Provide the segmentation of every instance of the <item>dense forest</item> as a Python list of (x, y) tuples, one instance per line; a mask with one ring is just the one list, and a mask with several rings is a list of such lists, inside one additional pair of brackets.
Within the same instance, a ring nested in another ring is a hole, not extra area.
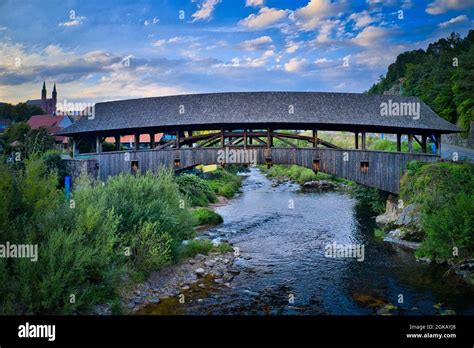
[(386, 76), (380, 76), (380, 80), (369, 89), (368, 94), (392, 94), (396, 88), (400, 90), (402, 95), (411, 96), (417, 96), (443, 118), (461, 127), (467, 133), (471, 122), (474, 118), (474, 30), (470, 30), (469, 34), (463, 39), (459, 34), (453, 33), (447, 38), (443, 38), (433, 43), (429, 44), (426, 50), (421, 49), (405, 52), (399, 55), (394, 63), (389, 66)]
[(16, 105), (6, 103), (1, 105), (0, 106), (0, 118), (8, 119), (14, 122), (18, 122), (27, 121), (31, 116), (36, 115), (41, 115), (45, 113), (40, 107), (36, 106), (32, 106), (25, 103), (19, 103)]

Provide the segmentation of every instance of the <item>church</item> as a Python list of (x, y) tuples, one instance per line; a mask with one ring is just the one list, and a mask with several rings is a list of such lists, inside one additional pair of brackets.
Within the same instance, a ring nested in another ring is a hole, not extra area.
[(29, 100), (26, 103), (27, 105), (40, 107), (44, 112), (45, 114), (52, 115), (56, 115), (57, 93), (55, 83), (54, 85), (52, 93), (52, 98), (47, 99), (47, 92), (45, 82), (43, 82), (43, 87), (41, 93), (41, 99)]

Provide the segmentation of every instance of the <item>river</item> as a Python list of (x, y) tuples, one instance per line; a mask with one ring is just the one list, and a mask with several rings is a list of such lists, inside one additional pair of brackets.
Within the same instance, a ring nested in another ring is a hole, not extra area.
[[(238, 265), (246, 269), (234, 278), (231, 289), (214, 286), (207, 287), (204, 299), (185, 304), (168, 304), (166, 314), (215, 314), (238, 315), (256, 314), (313, 315), (323, 314), (336, 315), (359, 315), (374, 314), (380, 308), (390, 304), (396, 307), (391, 313), (410, 315), (439, 314), (447, 310), (453, 310), (458, 314), (474, 314), (474, 293), (458, 276), (446, 273), (447, 267), (417, 262), (412, 253), (388, 243), (374, 236), (374, 213), (344, 192), (337, 191), (321, 192), (301, 192), (299, 185), (288, 183), (275, 187), (258, 169), (252, 168), (243, 183), (241, 193), (227, 204), (215, 210), (224, 217), (224, 223), (205, 232), (203, 237), (228, 240), (243, 253)], [(364, 245), (364, 261), (359, 261), (355, 258), (329, 258), (325, 256), (325, 246), (334, 243)], [(152, 307), (144, 312), (161, 314)], [(203, 293), (196, 292), (196, 297), (203, 297)]]

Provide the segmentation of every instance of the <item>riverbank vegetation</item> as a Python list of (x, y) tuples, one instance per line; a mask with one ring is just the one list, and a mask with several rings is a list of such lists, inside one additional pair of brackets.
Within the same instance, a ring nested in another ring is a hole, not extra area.
[(417, 252), (417, 256), (426, 256), (432, 259), (461, 261), (474, 258), (474, 237), (473, 233), (474, 219), (474, 165), (469, 163), (450, 163), (446, 162), (436, 163), (429, 163), (413, 162), (408, 165), (407, 170), (401, 181), (400, 196), (406, 205), (416, 203), (421, 214), (424, 237), (421, 247)]
[[(109, 178), (106, 184), (83, 176), (76, 182), (75, 189), (67, 199), (59, 177), (60, 169), (56, 164), (60, 163), (59, 154), (48, 153), (47, 155), (32, 155), (19, 164), (5, 164), (4, 158), (0, 158), (0, 243), (38, 245), (37, 261), (32, 263), (31, 258), (0, 258), (0, 314), (57, 314), (92, 313), (96, 304), (109, 303), (114, 313), (121, 313), (121, 292), (126, 285), (144, 280), (148, 272), (178, 261), (183, 255), (182, 241), (194, 238), (194, 226), (203, 221), (216, 223), (220, 217), (203, 210), (192, 211), (191, 206), (216, 201), (213, 191), (199, 181), (201, 189), (184, 196), (182, 188), (198, 181), (194, 178), (178, 179), (171, 170), (163, 170), (154, 174), (150, 172), (140, 175), (121, 175)], [(234, 188), (240, 180), (221, 170), (215, 179), (230, 186), (227, 195), (239, 188)]]
[(268, 169), (265, 165), (261, 165), (257, 167), (270, 178), (278, 180), (289, 180), (301, 184), (312, 181), (321, 180), (329, 180), (334, 178), (330, 175), (319, 172), (315, 173), (310, 169), (303, 167), (295, 165), (274, 165)]

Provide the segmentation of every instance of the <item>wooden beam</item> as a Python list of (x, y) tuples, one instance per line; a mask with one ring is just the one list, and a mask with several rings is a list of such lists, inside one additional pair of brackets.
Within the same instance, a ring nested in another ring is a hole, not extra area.
[(197, 147), (205, 147), (209, 145), (215, 140), (217, 139), (220, 140), (220, 134), (214, 134), (213, 136), (202, 143)]
[(317, 148), (318, 142), (318, 130), (314, 128), (312, 131), (313, 138), (312, 140), (314, 149), (315, 148)]
[(225, 141), (224, 134), (225, 132), (223, 128), (222, 127), (220, 134), (221, 147), (224, 148), (225, 146)]
[(113, 137), (115, 138), (115, 149), (116, 151), (120, 151), (121, 142), (121, 138), (122, 137), (118, 136)]
[(297, 147), (297, 145), (291, 142), (283, 137), (281, 137), (278, 135), (279, 136), (273, 135), (281, 141), (293, 147)]
[(176, 131), (176, 140), (175, 145), (176, 143), (176, 148), (178, 148), (179, 150), (180, 146), (180, 131), (178, 131), (180, 130)]
[(140, 138), (140, 134), (136, 133), (134, 135), (134, 147), (135, 151), (138, 151), (139, 149)]
[(355, 132), (355, 149), (359, 149), (359, 132)]
[(100, 142), (101, 137), (100, 136), (96, 136), (96, 153), (100, 153), (102, 152), (101, 145), (101, 140)]
[(175, 144), (175, 139), (172, 139), (170, 140), (164, 144), (161, 145), (156, 147), (155, 150), (158, 150), (163, 149), (172, 145), (173, 144)]
[(273, 145), (272, 142), (271, 130), (269, 127), (267, 130), (267, 148), (273, 147), (271, 146)]
[(427, 153), (427, 137), (426, 135), (422, 135), (422, 145), (421, 143), (423, 153)]
[(362, 150), (365, 150), (366, 148), (366, 132), (364, 131), (361, 132), (362, 136)]
[(411, 153), (413, 152), (413, 134), (408, 134), (408, 152)]
[(402, 135), (398, 133), (397, 134), (397, 151), (400, 152), (401, 152), (401, 139)]
[(153, 149), (155, 146), (155, 133), (150, 133), (150, 149)]
[(441, 154), (441, 134), (437, 134), (436, 137), (436, 143), (437, 155), (440, 156)]
[(244, 129), (243, 140), (244, 138), (244, 148), (248, 147), (247, 146), (247, 129)]

